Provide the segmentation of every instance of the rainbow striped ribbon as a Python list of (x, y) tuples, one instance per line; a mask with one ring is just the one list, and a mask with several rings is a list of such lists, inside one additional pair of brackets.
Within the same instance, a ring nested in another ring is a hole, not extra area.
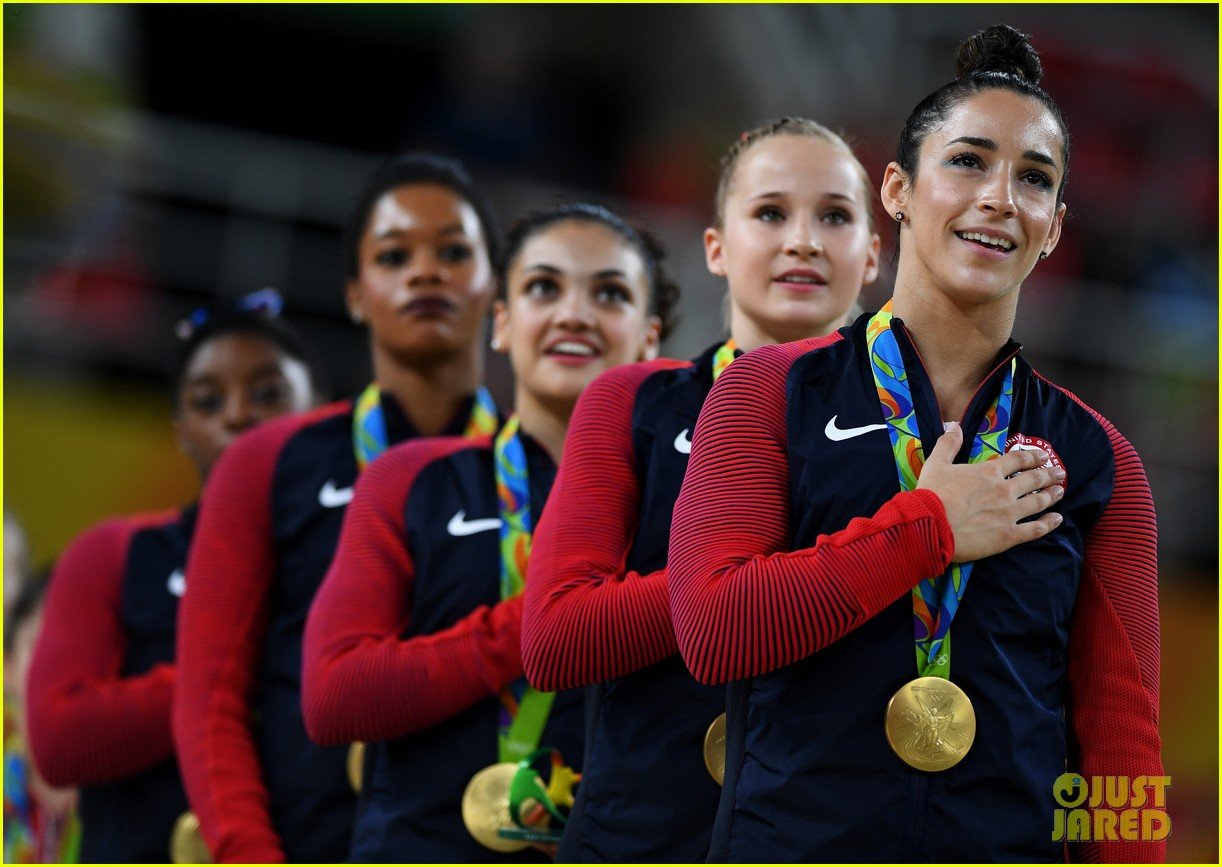
[(733, 338), (730, 338), (717, 349), (713, 356), (712, 369), (712, 374), (714, 383), (730, 364), (734, 361), (737, 356), (737, 345)]
[[(353, 418), (353, 441), (358, 470), (362, 470), (389, 447), (389, 438), (379, 385), (374, 381), (366, 387), (356, 401)], [(476, 437), (495, 433), (497, 425), (497, 409), (490, 393), (482, 386), (476, 390), (471, 413), (464, 431), (463, 437)]]
[[(867, 348), (876, 388), (891, 439), (901, 490), (907, 491), (915, 489), (924, 461), (924, 450), (920, 439), (910, 386), (901, 353), (891, 328), (892, 305), (890, 301), (868, 321)], [(936, 676), (949, 679), (951, 648), (949, 629), (968, 584), (973, 563), (952, 564), (943, 574), (922, 580), (913, 590), (914, 638), (917, 667), (920, 676)], [(1011, 359), (998, 395), (987, 411), (971, 445), (968, 462), (974, 463), (1000, 456), (1003, 452), (1011, 415), (1016, 359)]]
[[(519, 418), (515, 412), (508, 420), (494, 440), (494, 468), (501, 521), (500, 534), (500, 595), (502, 600), (513, 598), (523, 591), (533, 532), (530, 505), (530, 491), (525, 448), (520, 433)], [(500, 762), (517, 762), (534, 752), (538, 747), (556, 694), (533, 689), (523, 677), (506, 686), (501, 692), (501, 706), (498, 721), (498, 752)]]

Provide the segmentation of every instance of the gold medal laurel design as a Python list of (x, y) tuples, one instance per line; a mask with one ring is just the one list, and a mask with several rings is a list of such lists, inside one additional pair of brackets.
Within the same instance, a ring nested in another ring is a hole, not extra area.
[(203, 864), (212, 863), (211, 855), (202, 837), (197, 816), (191, 810), (181, 814), (176, 821), (171, 834), (170, 845), (170, 859), (172, 863)]
[(703, 756), (706, 767), (712, 777), (718, 785), (723, 785), (726, 759), (726, 714), (723, 712), (714, 719), (706, 732), (703, 748)]
[(971, 748), (976, 734), (976, 720), (971, 701), (961, 688), (945, 678), (925, 676), (909, 681), (894, 694), (887, 707), (885, 729), (888, 742), (899, 758), (912, 767), (923, 771), (936, 772), (946, 770), (961, 761)]
[(347, 756), (347, 777), (353, 791), (358, 794), (362, 792), (365, 751), (365, 742), (357, 741), (351, 744)]
[(530, 842), (503, 838), (498, 835), (498, 829), (516, 827), (509, 814), (509, 792), (511, 783), (518, 769), (518, 763), (504, 762), (486, 767), (472, 777), (463, 795), (461, 807), (462, 819), (468, 831), (475, 840), (490, 850), (507, 853), (524, 850), (530, 846)]

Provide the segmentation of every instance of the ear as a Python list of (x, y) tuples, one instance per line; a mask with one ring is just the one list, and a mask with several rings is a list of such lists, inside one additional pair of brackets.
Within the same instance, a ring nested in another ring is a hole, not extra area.
[(501, 300), (496, 300), (493, 305), (493, 344), (497, 352), (507, 355), (509, 350), (509, 315), (506, 303)]
[(897, 162), (891, 161), (885, 170), (880, 192), (882, 204), (887, 213), (894, 219), (896, 211), (906, 210), (908, 194), (910, 189), (909, 178)]
[(1048, 236), (1041, 249), (1045, 255), (1050, 255), (1057, 245), (1060, 237), (1064, 218), (1067, 208), (1066, 204), (1062, 202), (1059, 206), (1053, 220)]
[(363, 323), (366, 319), (363, 307), (363, 294), (358, 280), (352, 279), (345, 283), (345, 301), (349, 317), (354, 323)]
[(865, 269), (863, 273), (862, 286), (868, 285), (874, 282), (878, 275), (880, 250), (881, 246), (880, 234), (872, 231)]
[(645, 331), (639, 360), (650, 361), (657, 357), (659, 350), (661, 329), (662, 325), (660, 317), (652, 315), (647, 318), (645, 325)]
[(726, 276), (723, 244), (720, 230), (710, 227), (704, 231), (703, 240), (707, 267), (710, 273), (722, 277)]

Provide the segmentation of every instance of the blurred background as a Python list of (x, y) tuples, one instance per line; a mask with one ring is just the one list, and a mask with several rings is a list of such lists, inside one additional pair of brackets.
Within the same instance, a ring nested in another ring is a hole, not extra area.
[[(579, 198), (596, 200), (638, 219), (663, 237), (684, 292), (683, 323), (664, 348), (669, 356), (692, 356), (720, 334), (722, 283), (705, 271), (700, 235), (709, 220), (720, 154), (742, 131), (782, 113), (810, 116), (847, 133), (877, 185), (910, 108), (951, 76), (955, 47), (969, 33), (1000, 20), (1030, 33), (1045, 65), (1045, 87), (1063, 107), (1073, 135), (1067, 221), (1059, 248), (1025, 284), (1015, 333), (1037, 368), (1105, 414), (1134, 443), (1146, 464), (1159, 514), (1163, 664), (1162, 727), (1173, 823), (1168, 860), (1218, 861), (1218, 774), (1218, 7), (1214, 5), (682, 5), (618, 6), (342, 5), (10, 5), (4, 5), (4, 503), (26, 527), (34, 565), (48, 563), (76, 533), (105, 515), (185, 504), (196, 496), (193, 469), (172, 445), (168, 384), (176, 321), (200, 304), (274, 285), (323, 366), (331, 396), (354, 394), (370, 376), (363, 333), (346, 320), (341, 296), (339, 228), (362, 178), (388, 153), (430, 147), (464, 159), (508, 221), (527, 209)], [(509, 402), (508, 370), (494, 357), (488, 374), (496, 396)], [(887, 268), (862, 300), (872, 310), (888, 298), (891, 275)], [(895, 229), (884, 224), (884, 261), (889, 264)]]

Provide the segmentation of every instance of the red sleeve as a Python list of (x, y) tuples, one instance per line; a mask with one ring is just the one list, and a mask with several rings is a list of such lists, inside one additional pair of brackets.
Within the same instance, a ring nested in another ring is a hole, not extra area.
[(280, 862), (285, 858), (269, 815), (269, 801), (252, 732), (251, 701), (269, 613), (271, 585), (276, 564), (271, 513), (272, 486), (277, 458), (290, 436), (310, 422), (344, 410), (347, 404), (336, 404), (311, 413), (271, 422), (241, 436), (216, 462), (205, 489), (187, 567), (187, 590), (180, 604), (177, 652), (180, 680), (174, 704), (173, 732), (187, 795), (214, 860), (229, 862)]
[[(1069, 768), (1090, 777), (1115, 775), (1163, 777), (1159, 729), (1159, 670), (1160, 658), (1157, 580), (1157, 533), (1155, 513), (1147, 479), (1135, 450), (1109, 422), (1094, 414), (1108, 433), (1115, 457), (1116, 472), (1113, 495), (1103, 515), (1086, 540), (1085, 561), (1071, 629), (1068, 666), (1070, 733)], [(1158, 863), (1165, 860), (1165, 842), (1096, 841), (1069, 845), (1070, 859), (1076, 862), (1127, 862)]]
[(128, 640), (121, 619), (122, 586), (132, 535), (144, 525), (169, 520), (169, 515), (146, 519), (113, 519), (83, 533), (63, 554), (55, 568), (48, 591), (42, 628), (31, 664), (28, 681), (29, 742), (39, 771), (52, 786), (84, 785), (115, 781), (144, 770), (173, 755), (169, 717), (175, 674), (172, 664), (159, 664), (137, 677), (120, 676)]
[(411, 613), (413, 566), (405, 538), (404, 511), (408, 495), (422, 468), (460, 449), (473, 447), (471, 439), (447, 438), (412, 441), (392, 448), (367, 468), (360, 478), (346, 513), (337, 554), (312, 604), (305, 628), (302, 701), (306, 728), (311, 738), (322, 744), (391, 739), (434, 725), (492, 695), (522, 675), (520, 648), (521, 597), (478, 608), (449, 628), (429, 635), (400, 638)]
[(640, 518), (640, 485), (634, 453), (632, 417), (636, 393), (644, 379), (661, 370), (689, 365), (681, 361), (661, 360), (615, 368), (602, 375), (584, 391), (573, 414), (557, 479), (534, 537), (525, 594), (522, 654), (527, 677), (535, 687), (546, 690), (567, 689), (622, 676), (677, 653), (668, 600), (665, 568), (645, 575), (625, 569)]
[(699, 417), (688, 468), (674, 514), (668, 564), (670, 601), (678, 645), (687, 666), (699, 681), (712, 684), (763, 674), (802, 659), (857, 628), (907, 592), (924, 576), (944, 571), (953, 553), (953, 537), (938, 495), (924, 489), (897, 494), (869, 518), (856, 518), (842, 531), (818, 536), (812, 547), (789, 552), (790, 529), (785, 387), (787, 373), (796, 357), (841, 338), (835, 337), (764, 347), (739, 359), (718, 379)]

